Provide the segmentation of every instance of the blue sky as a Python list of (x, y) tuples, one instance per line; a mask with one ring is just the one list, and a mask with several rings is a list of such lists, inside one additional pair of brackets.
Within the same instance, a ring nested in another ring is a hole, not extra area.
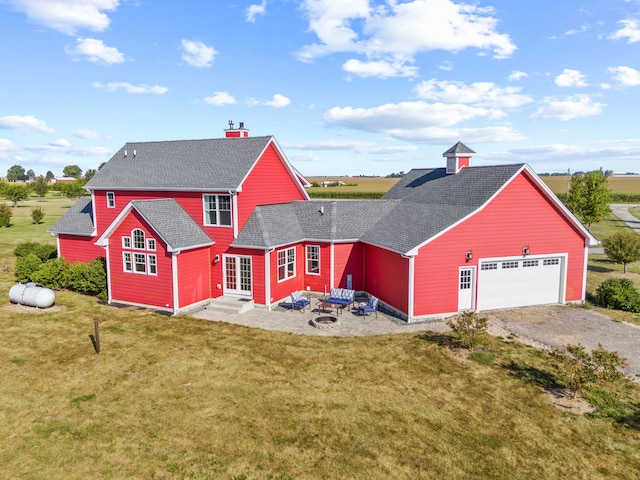
[(474, 165), (526, 162), (538, 173), (609, 169), (619, 172), (640, 171), (639, 107), (640, 103), (640, 0), (455, 1), (451, 0), (136, 0), (0, 0), (0, 176), (14, 163), (44, 175), (48, 169), (58, 176), (66, 164), (95, 169), (127, 141), (150, 141), (221, 137), (230, 120), (244, 123), (252, 135), (274, 135), (295, 167), (306, 175), (378, 175), (444, 165), (442, 153), (459, 140), (475, 150)]

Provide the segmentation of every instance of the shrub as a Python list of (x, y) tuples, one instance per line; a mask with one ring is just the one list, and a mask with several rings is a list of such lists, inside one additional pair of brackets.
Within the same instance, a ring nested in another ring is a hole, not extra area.
[(41, 244), (37, 242), (22, 242), (15, 247), (14, 251), (14, 255), (18, 257), (25, 257), (31, 254), (38, 256), (43, 262), (57, 257), (57, 250), (55, 246), (51, 245)]
[(43, 263), (39, 257), (32, 253), (29, 255), (17, 258), (16, 261), (14, 274), (17, 281), (24, 283), (34, 281), (35, 275), (41, 267)]
[(0, 207), (0, 227), (9, 227), (12, 214), (11, 208), (5, 204), (1, 204)]
[(447, 323), (462, 346), (471, 350), (485, 340), (488, 327), (488, 319), (483, 317), (479, 317), (477, 313), (473, 311), (466, 311), (457, 315), (447, 322)]
[(594, 298), (595, 302), (602, 307), (632, 312), (636, 313), (640, 313), (640, 294), (635, 288), (631, 280), (622, 278), (610, 278), (602, 282), (596, 291)]
[(42, 207), (38, 206), (31, 209), (31, 217), (34, 224), (40, 224), (45, 216), (46, 212), (45, 211)]
[(60, 289), (68, 288), (70, 282), (69, 278), (70, 274), (69, 264), (63, 258), (55, 258), (45, 262), (35, 274), (33, 280), (40, 285), (45, 287), (59, 290)]
[(106, 290), (106, 267), (104, 258), (97, 258), (86, 264), (79, 262), (74, 263), (69, 266), (69, 278), (70, 282), (67, 288), (81, 293), (92, 294), (98, 294)]

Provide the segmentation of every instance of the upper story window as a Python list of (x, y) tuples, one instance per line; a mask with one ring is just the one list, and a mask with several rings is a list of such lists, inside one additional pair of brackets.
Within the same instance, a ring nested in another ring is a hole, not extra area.
[(311, 274), (320, 275), (320, 247), (316, 245), (306, 245), (306, 273)]
[(113, 192), (107, 192), (106, 196), (107, 200), (107, 207), (110, 208), (115, 208), (115, 193)]
[(133, 244), (133, 248), (138, 249), (144, 249), (145, 247), (145, 236), (144, 232), (140, 229), (136, 229), (132, 231)]
[(295, 246), (290, 248), (284, 249), (277, 252), (278, 272), (278, 281), (280, 281), (295, 277)]
[(203, 195), (204, 217), (204, 224), (211, 226), (232, 226), (231, 205), (231, 195), (214, 195), (206, 194)]

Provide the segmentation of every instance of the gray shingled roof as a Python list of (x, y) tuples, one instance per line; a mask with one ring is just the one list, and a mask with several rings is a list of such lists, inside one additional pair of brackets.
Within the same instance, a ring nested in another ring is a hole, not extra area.
[(476, 152), (471, 149), (461, 142), (458, 142), (442, 154), (445, 156), (452, 154), (475, 154)]
[(58, 220), (48, 231), (55, 234), (68, 234), (88, 236), (93, 235), (94, 229), (93, 215), (91, 198), (85, 197), (80, 199), (66, 212)]
[[(404, 253), (408, 252), (457, 222), (481, 206), (522, 168), (521, 164), (492, 167), (473, 167), (465, 168), (455, 175), (445, 175), (445, 169), (413, 170), (403, 177), (381, 200), (349, 201), (299, 201), (286, 204), (258, 206), (232, 245), (239, 247), (270, 248), (306, 240), (333, 241), (360, 240)], [(323, 215), (318, 211), (324, 206)]]
[(214, 242), (177, 202), (173, 199), (161, 199), (159, 200), (147, 200), (131, 201), (132, 206), (158, 234), (165, 242), (170, 250), (174, 251), (179, 250), (214, 244)]
[(229, 138), (151, 142), (127, 143), (104, 165), (86, 185), (87, 189), (180, 190), (236, 189), (272, 139), (272, 135), (263, 137)]

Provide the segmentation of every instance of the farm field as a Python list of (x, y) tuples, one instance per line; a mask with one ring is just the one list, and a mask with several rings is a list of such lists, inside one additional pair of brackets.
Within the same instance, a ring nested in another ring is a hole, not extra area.
[[(384, 193), (397, 183), (398, 178), (373, 177), (308, 177), (309, 182), (319, 184), (324, 181), (342, 181), (348, 185), (332, 187), (312, 187), (308, 190), (311, 195), (318, 190), (322, 191), (329, 190), (345, 191), (368, 192), (379, 192)], [(612, 193), (635, 194), (640, 194), (640, 177), (609, 177), (609, 185)], [(568, 180), (568, 176), (544, 176), (540, 177), (551, 190), (557, 194), (563, 194), (567, 192)]]
[[(485, 349), (483, 362), (448, 348), (449, 335), (410, 334), (361, 338), (306, 337), (178, 316), (171, 317), (140, 309), (109, 307), (93, 297), (59, 291), (55, 310), (37, 312), (0, 301), (0, 460), (4, 477), (25, 479), (60, 478), (200, 478), (240, 480), (347, 479), (395, 478), (634, 479), (640, 469), (639, 388), (616, 384), (614, 392), (594, 391), (611, 416), (574, 414), (549, 404), (542, 387), (557, 387), (557, 365), (546, 353), (505, 339), (492, 339)], [(52, 196), (43, 202), (25, 202), (14, 210), (13, 227), (0, 229), (0, 289), (6, 293), (13, 283), (13, 247), (24, 240), (55, 243), (46, 230), (73, 202)], [(102, 354), (96, 355), (88, 336), (93, 332), (93, 317), (100, 319)], [(48, 211), (43, 225), (32, 225), (28, 214), (33, 203)], [(610, 232), (620, 226), (610, 217), (593, 231)], [(599, 259), (588, 275), (618, 268)], [(620, 407), (622, 400), (636, 408)]]

